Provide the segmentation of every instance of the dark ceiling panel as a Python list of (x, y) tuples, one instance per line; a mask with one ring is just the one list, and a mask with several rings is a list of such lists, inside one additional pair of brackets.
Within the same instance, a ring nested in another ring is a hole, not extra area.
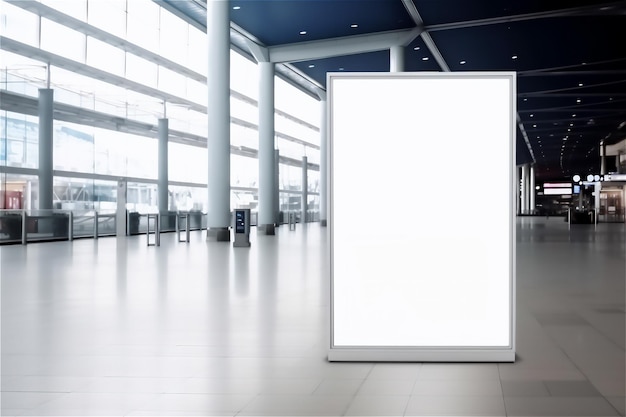
[(360, 72), (364, 71), (377, 72), (385, 72), (389, 71), (389, 51), (378, 51), (368, 53), (314, 60), (295, 63), (293, 65), (301, 71), (312, 77), (316, 81), (325, 87), (326, 84), (326, 72)]
[[(451, 71), (517, 71), (517, 110), (534, 155), (538, 181), (567, 178), (573, 173), (598, 173), (600, 141), (611, 143), (626, 137), (626, 128), (619, 128), (626, 118), (626, 1), (602, 2), (587, 0), (447, 0), (412, 0), (433, 43), (426, 43), (421, 35), (405, 47), (405, 71), (441, 71), (437, 54), (441, 56)], [(231, 20), (265, 45), (270, 46), (416, 27), (401, 0), (231, 0)], [(381, 51), (291, 63), (299, 70), (324, 87), (327, 72), (383, 72), (389, 70), (389, 51)], [(167, 3), (194, 22), (204, 22), (206, 0), (157, 0)], [(516, 149), (518, 163), (532, 162), (532, 158), (522, 134), (518, 128)]]
[(523, 71), (586, 64), (626, 57), (626, 43), (613, 40), (626, 38), (625, 20), (623, 16), (603, 16), (588, 18), (555, 18), (507, 23), (433, 32), (431, 36), (452, 69), (460, 71), (459, 61), (466, 61), (466, 67), (470, 67), (474, 70), (508, 70)]
[[(270, 46), (361, 34), (410, 28), (415, 26), (401, 1), (397, 0), (273, 0), (231, 0), (231, 20), (246, 31), (252, 34), (264, 44)], [(307, 34), (300, 34), (303, 30)]]

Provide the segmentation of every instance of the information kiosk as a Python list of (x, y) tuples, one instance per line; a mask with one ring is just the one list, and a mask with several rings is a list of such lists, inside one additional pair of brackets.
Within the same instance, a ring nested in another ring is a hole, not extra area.
[(236, 209), (234, 213), (234, 230), (235, 228), (233, 247), (248, 247), (251, 245), (249, 240), (250, 228), (250, 209)]

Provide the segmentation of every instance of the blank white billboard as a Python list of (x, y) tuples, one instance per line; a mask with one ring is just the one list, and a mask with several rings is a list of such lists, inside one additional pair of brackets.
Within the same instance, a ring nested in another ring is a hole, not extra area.
[(328, 75), (330, 167), (331, 303), (331, 343), (328, 360), (435, 361), (514, 361), (514, 249), (515, 173), (514, 169), (515, 101), (515, 73), (333, 73)]

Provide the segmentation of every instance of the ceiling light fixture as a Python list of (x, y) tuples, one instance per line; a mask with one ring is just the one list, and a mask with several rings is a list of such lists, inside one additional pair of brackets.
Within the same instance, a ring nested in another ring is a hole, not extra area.
[(580, 98), (576, 100), (577, 103), (581, 103), (581, 99)]
[(301, 31), (298, 33), (301, 35), (306, 35), (307, 33), (307, 31), (303, 31), (305, 30)]
[(416, 51), (419, 50), (420, 50), (420, 46), (417, 46), (412, 49)]
[(581, 87), (585, 84), (582, 83), (579, 83), (578, 86)]
[(467, 61), (463, 60), (461, 61), (460, 62), (461, 66), (462, 65), (466, 64), (466, 62)]
[(423, 57), (422, 59), (423, 61), (427, 61), (430, 59), (427, 57)]
[(313, 68), (316, 66), (314, 64), (310, 64), (309, 63), (308, 68)]
[(241, 6), (233, 6), (233, 10), (240, 10), (241, 8)]
[(353, 28), (357, 28), (358, 26), (358, 24), (351, 24), (350, 27)]
[(519, 57), (517, 55), (513, 55), (511, 58), (515, 60), (516, 59)]

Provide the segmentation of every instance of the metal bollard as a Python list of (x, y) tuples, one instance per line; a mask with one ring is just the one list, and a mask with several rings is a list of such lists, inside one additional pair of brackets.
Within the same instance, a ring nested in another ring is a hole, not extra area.
[(289, 212), (288, 214), (288, 218), (289, 230), (291, 231), (295, 231), (296, 229), (296, 224), (295, 213), (293, 212)]
[[(160, 246), (160, 227), (159, 223), (160, 214), (147, 214), (147, 246)], [(152, 218), (154, 221), (154, 232), (150, 232), (150, 221)], [(150, 237), (151, 233), (155, 235), (154, 243), (150, 243)]]
[(94, 239), (97, 239), (99, 235), (99, 216), (97, 211), (94, 211)]
[[(178, 242), (185, 242), (189, 243), (190, 241), (190, 217), (189, 213), (177, 213), (176, 222), (176, 226)], [(182, 240), (181, 239), (181, 232), (180, 221), (181, 219), (185, 219), (185, 226), (186, 238)]]

